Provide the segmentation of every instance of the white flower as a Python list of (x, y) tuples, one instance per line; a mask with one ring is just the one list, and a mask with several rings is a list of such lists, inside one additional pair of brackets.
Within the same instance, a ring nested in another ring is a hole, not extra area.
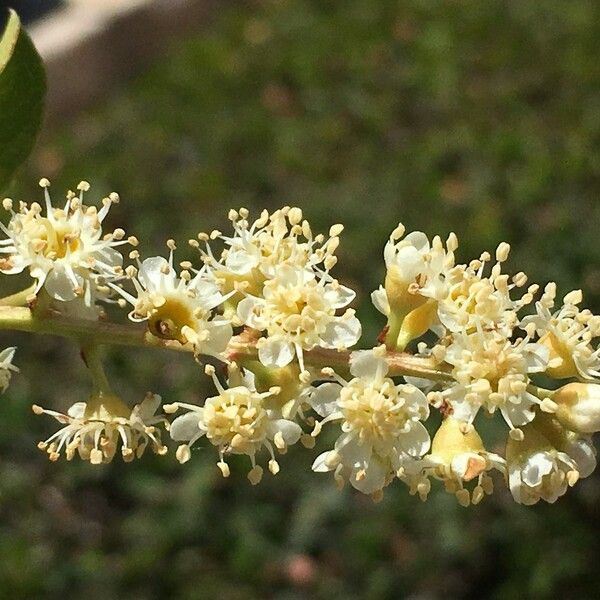
[(49, 182), (44, 179), (39, 183), (44, 189), (46, 208), (46, 216), (37, 202), (30, 205), (21, 202), (18, 213), (13, 211), (11, 200), (5, 198), (3, 205), (12, 215), (7, 227), (0, 223), (0, 227), (8, 237), (0, 243), (0, 253), (7, 255), (0, 260), (0, 271), (7, 274), (21, 273), (25, 268), (37, 282), (35, 294), (43, 287), (53, 300), (68, 301), (85, 296), (87, 288), (105, 280), (113, 280), (122, 274), (122, 255), (115, 248), (127, 243), (136, 244), (136, 238), (124, 239), (125, 233), (122, 229), (117, 229), (112, 233), (103, 235), (102, 224), (112, 204), (118, 202), (118, 195), (114, 193), (103, 200), (103, 207), (99, 210), (92, 206), (88, 207), (83, 204), (83, 193), (89, 189), (89, 184), (83, 181), (79, 185), (79, 197), (69, 192), (64, 208), (52, 208), (48, 190)]
[[(313, 236), (309, 223), (303, 217), (301, 209), (294, 207), (285, 207), (270, 214), (265, 210), (257, 220), (250, 224), (247, 209), (231, 210), (229, 215), (234, 231), (233, 236), (225, 236), (216, 230), (209, 236), (201, 233), (199, 238), (203, 240), (220, 238), (225, 242), (226, 248), (218, 261), (214, 256), (209, 246), (203, 254), (204, 258), (215, 270), (222, 279), (240, 282), (244, 281), (248, 284), (250, 293), (258, 294), (264, 281), (273, 277), (282, 265), (303, 269), (329, 271), (335, 263), (334, 253), (339, 243), (339, 235), (344, 228), (340, 225), (331, 226), (329, 238), (322, 235)], [(192, 245), (198, 246), (198, 242), (192, 241)]]
[(529, 342), (528, 337), (512, 342), (500, 334), (494, 332), (466, 334), (454, 334), (452, 342), (446, 350), (444, 359), (452, 366), (451, 374), (456, 381), (440, 393), (433, 393), (440, 400), (448, 402), (453, 410), (452, 414), (456, 419), (471, 424), (481, 407), (491, 414), (498, 409), (511, 429), (515, 429), (531, 421), (534, 417), (534, 407), (539, 404), (546, 408), (549, 403), (545, 403), (528, 390), (530, 374), (543, 372), (546, 366), (548, 352), (544, 346)]
[(438, 315), (441, 322), (450, 332), (472, 333), (476, 331), (500, 331), (508, 337), (518, 322), (517, 311), (525, 305), (531, 302), (537, 289), (536, 285), (532, 286), (517, 300), (511, 299), (510, 293), (516, 287), (523, 287), (528, 280), (522, 272), (514, 276), (511, 284), (508, 275), (501, 273), (501, 265), (508, 257), (510, 246), (503, 242), (496, 250), (496, 263), (492, 266), (488, 275), (483, 275), (491, 258), (489, 253), (483, 253), (479, 260), (474, 260), (468, 265), (458, 265), (447, 272), (447, 295), (439, 302)]
[(386, 267), (385, 284), (371, 294), (372, 301), (376, 308), (388, 318), (385, 339), (387, 347), (403, 350), (411, 340), (419, 337), (430, 329), (441, 335), (437, 313), (437, 301), (446, 295), (446, 272), (454, 265), (454, 251), (457, 246), (456, 235), (450, 234), (445, 249), (440, 238), (436, 236), (431, 243), (423, 232), (412, 232), (404, 237), (404, 226), (400, 224), (392, 233), (384, 249), (384, 256)]
[(581, 474), (576, 461), (565, 452), (560, 451), (551, 444), (546, 437), (536, 430), (533, 424), (524, 429), (524, 437), (522, 441), (509, 438), (507, 445), (507, 460), (510, 490), (516, 502), (527, 505), (535, 504), (541, 499), (551, 503), (555, 502), (560, 496), (564, 495), (569, 487), (575, 485)]
[(361, 326), (352, 309), (348, 309), (340, 316), (336, 316), (336, 311), (348, 305), (355, 296), (353, 291), (339, 284), (336, 280), (324, 278), (318, 280), (313, 272), (289, 266), (282, 266), (273, 278), (265, 282), (262, 297), (249, 295), (240, 302), (237, 310), (239, 319), (248, 327), (266, 332), (266, 337), (259, 339), (257, 346), (260, 360), (266, 367), (282, 367), (290, 363), (296, 354), (303, 371), (303, 350), (310, 350), (318, 346), (326, 348), (345, 349), (355, 344), (361, 335)]
[(0, 393), (4, 392), (8, 387), (13, 372), (19, 372), (18, 368), (12, 364), (13, 359), (16, 351), (16, 347), (10, 347), (0, 351)]
[[(493, 490), (493, 482), (488, 472), (495, 468), (504, 474), (505, 470), (505, 461), (500, 456), (486, 451), (479, 435), (473, 426), (468, 426), (452, 417), (445, 418), (433, 439), (431, 453), (422, 460), (423, 473), (434, 477), (443, 481), (447, 492), (454, 494), (461, 505), (466, 506), (479, 503), (485, 494), (491, 494)], [(464, 485), (476, 479), (476, 483), (471, 492)]]
[(221, 294), (215, 281), (205, 267), (192, 276), (188, 270), (183, 270), (178, 277), (173, 265), (173, 251), (168, 258), (154, 257), (145, 259), (139, 266), (138, 272), (132, 267), (128, 267), (127, 272), (135, 285), (136, 295), (132, 295), (120, 288), (113, 286), (133, 307), (129, 317), (134, 321), (148, 321), (149, 330), (156, 336), (192, 344), (198, 353), (218, 355), (225, 350), (232, 336), (232, 327), (230, 321), (221, 316), (213, 314), (214, 309), (223, 303), (226, 297)]
[(540, 341), (550, 349), (550, 358), (547, 373), (554, 378), (579, 377), (589, 380), (600, 376), (600, 349), (595, 349), (591, 343), (592, 339), (600, 336), (600, 316), (594, 315), (588, 310), (580, 310), (578, 305), (582, 300), (581, 290), (574, 290), (565, 296), (563, 305), (558, 311), (551, 312), (555, 305), (556, 286), (553, 282), (546, 286), (545, 291), (540, 301), (536, 303), (536, 315), (524, 317), (522, 327), (532, 324), (541, 337)]
[(72, 405), (66, 414), (33, 405), (34, 414), (46, 414), (53, 417), (64, 426), (45, 441), (38, 444), (39, 448), (47, 452), (51, 461), (59, 460), (62, 451), (69, 461), (78, 453), (81, 459), (89, 460), (92, 465), (111, 462), (120, 444), (123, 459), (127, 462), (142, 456), (149, 443), (155, 453), (162, 455), (168, 450), (161, 442), (161, 434), (155, 425), (166, 421), (162, 415), (155, 415), (161, 401), (160, 395), (148, 394), (141, 403), (131, 409), (116, 396), (109, 394), (98, 394), (86, 402), (79, 402)]
[(225, 477), (229, 476), (229, 467), (225, 461), (225, 456), (229, 454), (243, 454), (249, 456), (252, 466), (248, 476), (252, 484), (257, 484), (262, 477), (263, 470), (256, 462), (255, 454), (265, 446), (271, 457), (268, 466), (272, 474), (278, 473), (279, 465), (275, 458), (274, 448), (283, 453), (290, 446), (299, 440), (302, 432), (299, 425), (290, 420), (281, 418), (279, 412), (268, 408), (268, 399), (278, 393), (278, 387), (263, 393), (257, 392), (254, 385), (254, 376), (247, 370), (242, 377), (237, 371), (235, 365), (230, 365), (229, 387), (224, 389), (215, 375), (214, 368), (207, 367), (206, 372), (212, 376), (219, 395), (206, 399), (203, 406), (184, 403), (176, 403), (164, 408), (169, 412), (173, 412), (180, 408), (189, 409), (187, 413), (176, 418), (171, 425), (170, 434), (175, 441), (186, 442), (177, 449), (177, 457), (180, 462), (186, 462), (190, 457), (190, 447), (199, 439), (204, 436), (218, 449), (220, 459), (217, 464)]
[[(384, 314), (389, 314), (390, 306), (400, 302), (404, 304), (418, 304), (424, 300), (418, 300), (418, 296), (440, 300), (445, 294), (445, 272), (454, 264), (454, 251), (457, 246), (456, 236), (450, 235), (445, 249), (440, 238), (436, 236), (431, 244), (425, 234), (418, 231), (412, 232), (404, 237), (405, 227), (400, 223), (392, 233), (384, 249), (384, 258), (387, 271), (385, 288), (381, 287), (373, 295), (374, 305)], [(395, 296), (402, 295), (401, 299)], [(413, 296), (413, 300), (408, 299)]]
[(391, 378), (387, 377), (388, 367), (383, 346), (370, 351), (353, 352), (349, 369), (354, 378), (348, 382), (336, 375), (337, 383), (325, 383), (318, 387), (311, 400), (314, 410), (325, 418), (317, 425), (316, 434), (324, 423), (335, 421), (340, 423), (342, 432), (333, 449), (322, 454), (314, 461), (313, 470), (318, 472), (333, 471), (337, 481), (349, 480), (352, 486), (366, 494), (379, 494), (395, 474), (400, 473), (429, 449), (430, 441), (428, 432), (420, 421), (427, 418), (429, 410), (425, 395), (412, 385), (404, 384), (396, 385)]

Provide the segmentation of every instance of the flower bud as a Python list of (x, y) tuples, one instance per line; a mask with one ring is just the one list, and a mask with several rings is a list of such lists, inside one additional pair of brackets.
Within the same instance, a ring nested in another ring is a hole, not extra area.
[(558, 406), (556, 416), (562, 425), (569, 429), (577, 432), (590, 434), (600, 431), (600, 385), (588, 383), (570, 383), (558, 389), (551, 397)]

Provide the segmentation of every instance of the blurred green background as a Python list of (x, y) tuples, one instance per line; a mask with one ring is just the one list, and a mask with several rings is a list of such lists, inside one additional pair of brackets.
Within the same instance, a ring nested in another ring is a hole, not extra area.
[[(346, 224), (337, 275), (359, 291), (359, 313), (365, 324), (364, 345), (372, 345), (383, 321), (369, 305), (369, 293), (383, 277), (382, 246), (398, 221), (431, 234), (457, 232), (464, 261), (506, 239), (513, 245), (512, 270), (525, 270), (535, 282), (557, 281), (562, 292), (582, 286), (589, 308), (600, 311), (600, 4), (591, 0), (505, 1), (266, 0), (222, 7), (209, 29), (181, 42), (150, 69), (120, 89), (109, 89), (101, 106), (76, 116), (59, 129), (47, 130), (10, 193), (15, 199), (40, 199), (39, 177), (51, 178), (55, 199), (83, 178), (92, 182), (91, 199), (117, 189), (123, 200), (110, 214), (111, 223), (139, 236), (144, 254), (161, 252), (168, 237), (180, 239), (181, 259), (189, 255), (185, 241), (199, 230), (225, 226), (227, 208), (245, 206), (255, 210), (289, 204), (301, 206), (318, 230), (338, 221)], [(50, 463), (34, 445), (53, 431), (56, 423), (30, 414), (30, 403), (63, 409), (86, 396), (87, 384), (77, 349), (59, 339), (2, 335), (2, 345), (18, 343), (17, 363), (23, 370), (0, 403), (0, 598), (89, 598), (359, 599), (416, 598), (596, 598), (600, 592), (600, 475), (585, 480), (554, 506), (518, 507), (503, 489), (476, 507), (465, 510), (439, 489), (423, 505), (396, 482), (379, 505), (352, 491), (337, 492), (330, 477), (309, 473), (314, 452), (295, 447), (281, 460), (282, 472), (253, 489), (245, 478), (246, 464), (233, 462), (231, 479), (221, 479), (212, 449), (202, 445), (184, 467), (170, 456), (98, 467), (76, 463)], [(117, 349), (110, 352), (110, 372), (116, 388), (131, 403), (151, 388), (169, 401), (198, 401), (206, 391), (204, 376), (187, 356)]]

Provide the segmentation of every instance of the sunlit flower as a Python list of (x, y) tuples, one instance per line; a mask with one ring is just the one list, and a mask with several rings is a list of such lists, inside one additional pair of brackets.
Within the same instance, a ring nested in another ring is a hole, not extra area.
[(33, 405), (34, 414), (46, 414), (53, 417), (64, 426), (45, 441), (38, 444), (39, 448), (47, 452), (50, 460), (55, 461), (59, 459), (62, 452), (69, 461), (78, 453), (81, 459), (88, 461), (92, 464), (111, 463), (120, 445), (122, 458), (127, 462), (142, 456), (148, 444), (156, 454), (163, 455), (168, 450), (161, 442), (161, 432), (155, 425), (166, 422), (164, 416), (155, 414), (161, 403), (160, 395), (148, 394), (141, 403), (131, 409), (119, 398), (111, 394), (100, 394), (91, 397), (88, 402), (78, 402), (71, 406), (66, 414)]
[(581, 290), (574, 290), (565, 296), (563, 307), (552, 313), (555, 303), (556, 285), (552, 283), (547, 285), (540, 301), (536, 303), (536, 315), (523, 318), (523, 326), (533, 324), (541, 337), (540, 342), (549, 348), (550, 358), (546, 372), (554, 378), (579, 377), (589, 380), (600, 376), (600, 349), (595, 349), (591, 343), (592, 339), (600, 337), (600, 316), (594, 315), (587, 309), (582, 310), (577, 306), (582, 300)]
[(553, 410), (554, 403), (540, 399), (528, 389), (531, 374), (543, 372), (546, 366), (548, 352), (544, 346), (530, 342), (528, 336), (512, 342), (501, 335), (493, 332), (482, 333), (454, 334), (452, 342), (445, 351), (444, 360), (452, 366), (451, 373), (455, 381), (441, 392), (432, 392), (432, 399), (449, 403), (455, 419), (471, 424), (482, 406), (490, 414), (499, 410), (512, 431), (534, 419), (534, 406), (539, 405), (548, 410)]
[(116, 248), (124, 244), (137, 244), (136, 238), (125, 239), (125, 233), (121, 228), (103, 236), (102, 224), (112, 205), (120, 200), (115, 192), (105, 199), (100, 210), (93, 206), (88, 207), (83, 204), (83, 195), (90, 187), (86, 181), (78, 184), (79, 196), (69, 191), (64, 208), (55, 208), (51, 205), (48, 180), (42, 178), (40, 185), (44, 188), (45, 200), (45, 216), (39, 203), (26, 204), (21, 202), (17, 213), (13, 209), (13, 202), (9, 199), (4, 200), (3, 205), (12, 215), (7, 227), (0, 223), (0, 227), (8, 237), (0, 242), (0, 253), (6, 256), (0, 260), (0, 271), (7, 274), (21, 273), (25, 268), (36, 281), (35, 295), (44, 287), (50, 298), (61, 301), (68, 301), (78, 297), (86, 297), (86, 288), (106, 280), (113, 280), (121, 275), (123, 258)]
[(148, 328), (155, 335), (162, 338), (192, 344), (199, 353), (218, 355), (224, 351), (232, 336), (231, 322), (223, 317), (214, 313), (214, 309), (223, 303), (225, 299), (209, 272), (204, 267), (193, 276), (186, 268), (178, 275), (173, 265), (173, 251), (168, 258), (154, 257), (145, 259), (139, 266), (139, 271), (129, 266), (127, 272), (135, 287), (136, 295), (131, 294), (120, 288), (115, 288), (133, 307), (129, 317), (134, 321), (148, 321)]
[(437, 323), (437, 302), (446, 295), (446, 272), (454, 265), (454, 251), (457, 247), (456, 235), (452, 234), (448, 239), (445, 248), (440, 238), (436, 236), (431, 243), (424, 233), (417, 231), (404, 236), (404, 227), (401, 223), (392, 233), (384, 251), (386, 270), (385, 284), (371, 294), (374, 306), (388, 318), (388, 338), (390, 345), (404, 348), (409, 341), (423, 334)]
[[(220, 239), (225, 243), (226, 248), (219, 257), (215, 257), (209, 245), (201, 251), (205, 260), (223, 283), (225, 292), (232, 291), (241, 285), (248, 293), (259, 296), (265, 281), (274, 277), (282, 266), (308, 270), (317, 273), (327, 272), (334, 266), (336, 259), (334, 255), (339, 243), (339, 235), (344, 228), (340, 225), (331, 226), (328, 238), (320, 234), (315, 237), (308, 222), (303, 217), (301, 209), (294, 207), (285, 207), (270, 214), (265, 210), (257, 220), (251, 223), (248, 219), (249, 213), (247, 209), (231, 210), (228, 214), (234, 230), (233, 236), (226, 236), (215, 230), (210, 235), (200, 234), (199, 239), (189, 241), (193, 246), (200, 247), (200, 241)], [(231, 301), (238, 301), (238, 297), (234, 296)]]
[(491, 257), (486, 251), (478, 260), (473, 261), (468, 265), (459, 265), (448, 271), (446, 279), (447, 295), (439, 302), (438, 315), (441, 322), (451, 333), (464, 333), (468, 334), (478, 331), (500, 331), (506, 336), (510, 336), (518, 321), (517, 311), (530, 302), (539, 286), (530, 286), (527, 292), (518, 299), (511, 299), (511, 290), (526, 285), (527, 279), (523, 273), (519, 273), (511, 279), (501, 271), (502, 263), (508, 259), (510, 246), (504, 242), (496, 249), (496, 262), (488, 272), (485, 271)]
[(0, 392), (4, 392), (8, 388), (13, 372), (19, 372), (19, 368), (12, 364), (16, 350), (16, 347), (10, 347), (0, 351)]
[[(493, 490), (493, 483), (489, 473), (493, 468), (505, 473), (505, 461), (500, 456), (486, 451), (479, 435), (473, 426), (467, 426), (456, 419), (448, 416), (442, 423), (432, 441), (431, 454), (427, 455), (422, 462), (423, 472), (443, 481), (447, 492), (454, 494), (461, 505), (466, 506), (479, 503), (485, 494), (491, 494)], [(476, 482), (471, 491), (464, 486), (471, 481)]]
[(247, 455), (250, 459), (252, 467), (247, 476), (253, 485), (259, 483), (263, 473), (262, 467), (256, 463), (256, 455), (264, 446), (270, 455), (268, 466), (271, 473), (276, 475), (279, 471), (279, 465), (275, 457), (275, 449), (281, 453), (299, 440), (302, 432), (300, 426), (292, 421), (281, 417), (278, 411), (267, 408), (268, 399), (280, 390), (275, 388), (263, 393), (257, 392), (254, 383), (254, 378), (251, 372), (240, 373), (234, 364), (229, 366), (228, 389), (222, 386), (215, 374), (214, 368), (207, 366), (205, 371), (211, 375), (218, 392), (217, 396), (207, 398), (203, 406), (184, 403), (175, 403), (164, 408), (167, 412), (174, 412), (181, 407), (190, 411), (176, 418), (170, 426), (170, 435), (175, 441), (182, 442), (177, 451), (177, 459), (183, 463), (191, 458), (191, 446), (204, 435), (218, 449), (219, 457), (218, 465), (224, 477), (229, 476), (230, 470), (225, 458), (229, 454)]
[(334, 449), (323, 453), (314, 461), (313, 470), (318, 472), (333, 471), (335, 477), (340, 483), (347, 480), (358, 490), (367, 494), (378, 494), (397, 473), (402, 474), (409, 464), (429, 450), (430, 437), (421, 420), (428, 418), (429, 410), (425, 395), (414, 386), (407, 384), (396, 385), (387, 375), (389, 367), (384, 357), (385, 351), (383, 346), (370, 351), (361, 351), (353, 353), (349, 369), (354, 377), (349, 382), (329, 371), (325, 373), (336, 378), (336, 382), (325, 383), (318, 387), (311, 400), (312, 407), (324, 419), (317, 424), (316, 433), (327, 422), (339, 422), (342, 432), (335, 444)]
[(274, 277), (265, 283), (261, 297), (249, 295), (240, 302), (237, 310), (239, 319), (248, 327), (265, 332), (266, 336), (257, 341), (259, 359), (267, 367), (282, 367), (290, 363), (296, 354), (302, 371), (304, 370), (303, 351), (312, 349), (318, 346), (342, 350), (354, 346), (361, 334), (361, 326), (352, 309), (348, 309), (338, 317), (337, 310), (346, 307), (356, 296), (353, 291), (334, 280), (325, 278), (319, 279), (310, 271), (283, 265)]

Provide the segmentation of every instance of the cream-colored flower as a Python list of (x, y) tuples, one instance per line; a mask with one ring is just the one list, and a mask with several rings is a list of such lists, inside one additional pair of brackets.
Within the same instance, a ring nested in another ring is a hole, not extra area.
[(337, 311), (347, 306), (354, 298), (354, 292), (330, 278), (317, 279), (312, 271), (288, 266), (284, 266), (278, 269), (274, 277), (265, 282), (261, 297), (249, 295), (239, 303), (237, 311), (240, 321), (249, 327), (267, 334), (257, 342), (259, 358), (264, 365), (270, 367), (282, 367), (290, 363), (296, 354), (302, 371), (304, 370), (303, 351), (312, 349), (318, 346), (326, 348), (345, 349), (355, 345), (361, 334), (361, 325), (350, 308), (338, 317)]
[(349, 382), (329, 371), (325, 373), (336, 378), (336, 382), (326, 383), (317, 388), (311, 400), (314, 410), (324, 419), (316, 426), (315, 435), (324, 424), (332, 421), (340, 423), (342, 432), (335, 444), (334, 449), (323, 453), (314, 461), (313, 470), (318, 472), (333, 471), (336, 479), (341, 483), (348, 480), (353, 487), (366, 494), (379, 494), (397, 473), (401, 473), (429, 449), (430, 441), (429, 434), (421, 422), (428, 417), (429, 410), (425, 395), (411, 384), (396, 385), (392, 379), (387, 377), (388, 369), (384, 348), (380, 347), (370, 351), (353, 352), (349, 369), (354, 377)]
[(491, 414), (499, 410), (512, 431), (534, 419), (534, 407), (539, 405), (546, 410), (552, 410), (554, 404), (540, 399), (528, 389), (531, 374), (543, 372), (546, 366), (548, 353), (544, 346), (530, 342), (528, 336), (512, 342), (497, 332), (478, 332), (470, 334), (454, 334), (452, 343), (446, 348), (444, 358), (452, 367), (451, 373), (455, 381), (441, 392), (432, 392), (432, 401), (447, 401), (452, 409), (453, 418), (471, 424), (481, 407)]
[(133, 307), (129, 317), (134, 321), (148, 321), (149, 330), (158, 337), (192, 344), (198, 353), (218, 355), (225, 350), (232, 336), (232, 327), (230, 321), (214, 313), (214, 309), (223, 303), (227, 297), (222, 295), (211, 273), (204, 267), (193, 276), (188, 270), (184, 270), (178, 275), (173, 265), (173, 251), (168, 258), (154, 257), (145, 259), (139, 266), (139, 271), (129, 266), (127, 272), (135, 287), (136, 295), (132, 295), (120, 288), (114, 287)]
[[(252, 223), (248, 220), (249, 212), (243, 208), (238, 211), (232, 210), (229, 215), (234, 231), (233, 236), (225, 236), (216, 230), (209, 235), (199, 234), (200, 242), (218, 238), (224, 241), (226, 247), (221, 256), (217, 259), (208, 245), (202, 253), (205, 260), (223, 282), (225, 291), (231, 291), (243, 285), (248, 293), (259, 296), (265, 281), (274, 277), (282, 266), (313, 271), (317, 274), (327, 272), (334, 266), (336, 259), (334, 255), (339, 243), (339, 235), (344, 228), (340, 225), (331, 226), (329, 238), (322, 235), (314, 236), (308, 222), (303, 217), (301, 209), (294, 207), (285, 207), (270, 214), (265, 210), (257, 220)], [(189, 243), (199, 248), (199, 241), (193, 240)]]
[(555, 448), (552, 444), (532, 423), (524, 428), (524, 436), (522, 440), (508, 439), (506, 455), (510, 489), (516, 502), (527, 505), (535, 504), (541, 499), (552, 504), (579, 480), (581, 474), (577, 462), (568, 454)]
[[(505, 474), (505, 462), (503, 458), (493, 453), (487, 452), (479, 435), (473, 426), (468, 426), (452, 417), (447, 417), (442, 423), (432, 441), (431, 453), (424, 458), (422, 462), (423, 473), (443, 481), (447, 492), (454, 494), (461, 505), (466, 506), (479, 503), (483, 498), (485, 494), (491, 494), (493, 490), (493, 483), (489, 473), (494, 468)], [(477, 482), (471, 491), (464, 485), (472, 481)]]
[(548, 375), (555, 378), (578, 377), (589, 380), (600, 377), (600, 349), (594, 348), (591, 343), (594, 338), (600, 337), (600, 316), (594, 315), (587, 309), (581, 310), (578, 305), (582, 302), (581, 290), (574, 290), (565, 296), (563, 305), (559, 310), (552, 312), (555, 304), (556, 286), (553, 282), (546, 286), (545, 291), (540, 301), (536, 303), (536, 315), (525, 317), (523, 321), (523, 328), (532, 323), (540, 337), (540, 342), (549, 348), (550, 358), (547, 368)]
[(392, 233), (384, 249), (384, 256), (386, 267), (385, 284), (371, 294), (373, 305), (388, 318), (388, 330), (386, 340), (388, 345), (403, 349), (409, 341), (422, 335), (430, 328), (439, 331), (437, 313), (437, 302), (446, 295), (446, 272), (454, 265), (454, 252), (457, 247), (457, 240), (454, 234), (449, 237), (445, 248), (440, 238), (436, 236), (431, 243), (424, 233), (417, 231), (404, 236), (404, 226), (400, 224)]
[(472, 261), (469, 265), (459, 265), (448, 271), (446, 279), (447, 295), (439, 302), (438, 315), (441, 322), (450, 332), (470, 334), (479, 331), (500, 331), (507, 337), (511, 335), (513, 329), (518, 323), (517, 311), (530, 302), (539, 286), (534, 285), (529, 287), (528, 291), (517, 300), (511, 299), (511, 290), (526, 285), (527, 279), (523, 273), (519, 273), (510, 280), (508, 275), (501, 272), (501, 265), (508, 257), (510, 246), (506, 243), (501, 243), (496, 250), (496, 262), (486, 275), (486, 268), (492, 257), (486, 252), (477, 260)]
[(65, 414), (33, 405), (34, 414), (48, 414), (65, 426), (37, 446), (47, 452), (50, 460), (57, 461), (63, 451), (68, 461), (78, 453), (80, 458), (93, 464), (110, 463), (120, 445), (122, 458), (127, 462), (142, 456), (148, 444), (156, 454), (163, 455), (168, 450), (161, 442), (161, 432), (155, 425), (166, 422), (164, 416), (155, 414), (161, 403), (160, 395), (148, 394), (141, 403), (131, 409), (119, 398), (111, 394), (98, 393), (87, 402), (76, 402)]
[(25, 268), (37, 282), (35, 294), (43, 287), (52, 299), (60, 301), (69, 301), (79, 297), (89, 297), (86, 293), (87, 288), (119, 277), (122, 273), (122, 256), (116, 248), (124, 244), (138, 244), (135, 238), (124, 239), (126, 233), (120, 228), (108, 234), (103, 234), (102, 223), (114, 203), (118, 202), (118, 195), (114, 193), (103, 200), (103, 206), (99, 211), (93, 206), (88, 207), (83, 204), (83, 195), (90, 187), (86, 181), (78, 184), (79, 196), (69, 192), (64, 208), (56, 208), (52, 206), (48, 190), (49, 182), (43, 178), (39, 184), (44, 188), (45, 200), (45, 216), (40, 205), (20, 203), (18, 212), (13, 211), (13, 202), (5, 198), (3, 205), (12, 215), (7, 227), (0, 223), (0, 227), (8, 237), (0, 243), (0, 254), (7, 255), (0, 260), (0, 271), (7, 274), (21, 273)]
[(268, 465), (271, 474), (279, 473), (279, 465), (275, 457), (275, 449), (281, 453), (299, 440), (302, 432), (299, 425), (290, 420), (282, 418), (279, 412), (267, 407), (269, 398), (277, 394), (279, 390), (275, 388), (263, 393), (257, 392), (254, 383), (254, 376), (247, 370), (241, 375), (234, 364), (229, 366), (229, 388), (224, 388), (216, 377), (214, 368), (208, 366), (205, 371), (211, 375), (218, 392), (217, 396), (207, 398), (203, 406), (184, 403), (176, 403), (164, 408), (169, 412), (174, 412), (181, 407), (190, 411), (176, 418), (170, 426), (170, 435), (175, 441), (184, 442), (177, 450), (177, 457), (180, 462), (186, 462), (191, 456), (190, 448), (199, 439), (204, 436), (218, 449), (219, 455), (218, 465), (224, 477), (229, 476), (229, 467), (224, 458), (230, 454), (241, 454), (249, 456), (252, 467), (248, 475), (251, 484), (258, 484), (262, 477), (263, 471), (261, 466), (256, 464), (256, 455), (264, 446), (271, 456)]
[(16, 350), (16, 347), (8, 347), (0, 352), (0, 393), (3, 393), (8, 388), (13, 372), (19, 372), (19, 368), (12, 364)]

